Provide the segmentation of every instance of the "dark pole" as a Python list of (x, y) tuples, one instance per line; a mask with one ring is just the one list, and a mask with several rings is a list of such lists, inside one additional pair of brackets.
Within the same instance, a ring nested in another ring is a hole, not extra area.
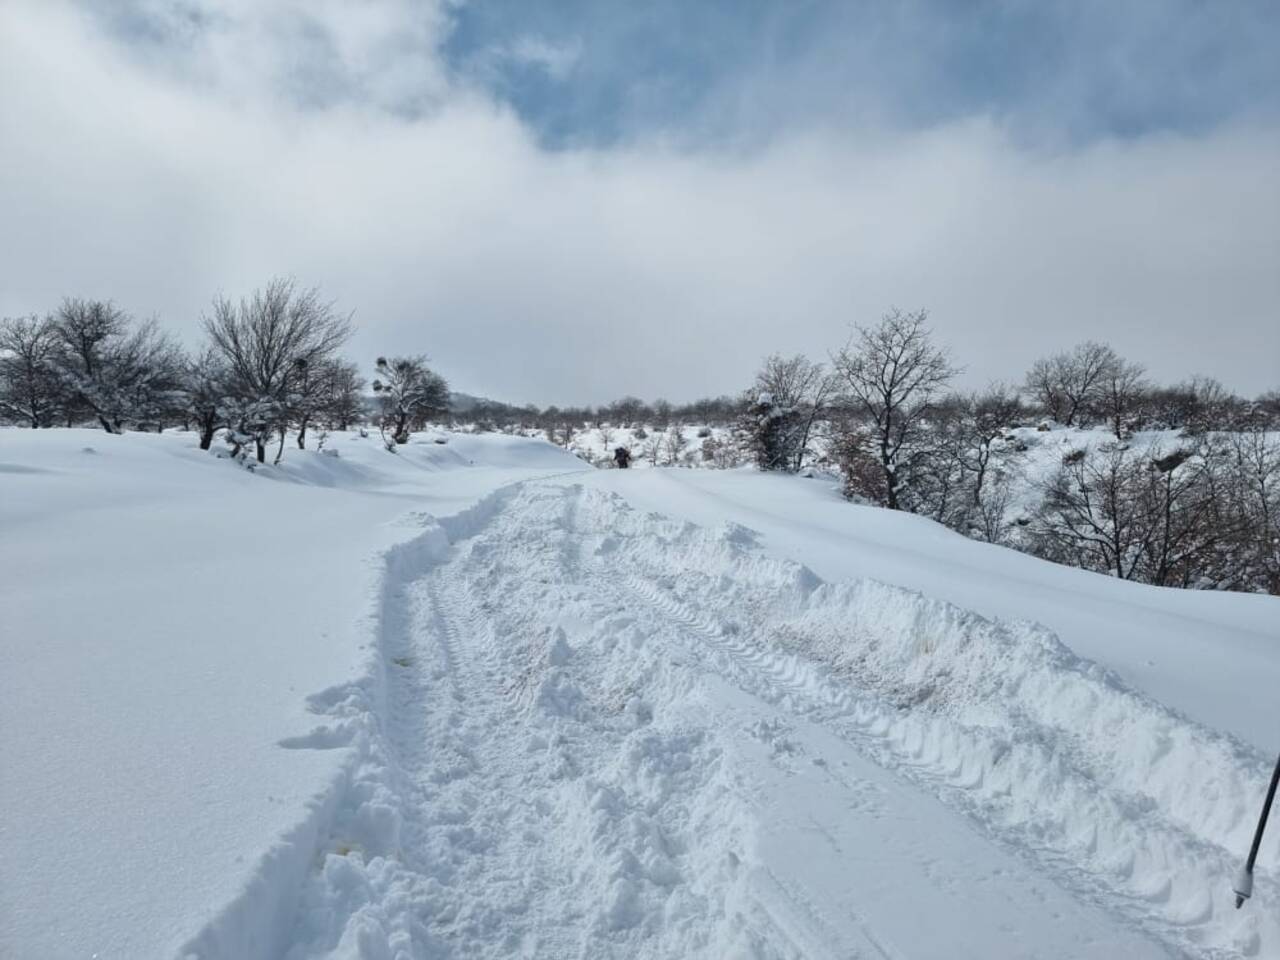
[(1280, 780), (1280, 758), (1278, 758), (1276, 766), (1273, 772), (1246, 864), (1238, 876), (1233, 889), (1236, 896), (1236, 908), (1239, 909), (1247, 898), (1251, 897), (1253, 881), (1253, 870), (1269, 814)]

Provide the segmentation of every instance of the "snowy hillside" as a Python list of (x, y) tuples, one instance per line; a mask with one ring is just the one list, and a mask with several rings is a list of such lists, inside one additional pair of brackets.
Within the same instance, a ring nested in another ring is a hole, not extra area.
[(827, 481), (743, 471), (604, 471), (540, 440), (494, 435), (424, 434), (392, 456), (373, 438), (334, 433), (325, 446), (252, 473), (194, 449), (190, 435), (0, 430), (0, 805), (6, 857), (0, 871), (0, 955), (19, 957), (373, 958), (466, 957), (1280, 957), (1280, 834), (1263, 847), (1254, 900), (1234, 911), (1229, 882), (1244, 855), (1274, 753), (1280, 666), (1276, 598), (1156, 589), (1073, 570), (962, 537), (921, 518), (845, 503)]

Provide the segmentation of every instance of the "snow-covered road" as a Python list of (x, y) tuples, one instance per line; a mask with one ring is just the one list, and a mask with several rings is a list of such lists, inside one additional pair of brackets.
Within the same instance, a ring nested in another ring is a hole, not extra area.
[(707, 529), (634, 510), (619, 496), (567, 480), (512, 485), (424, 535), (391, 565), (383, 600), (381, 695), (336, 688), (312, 704), (331, 721), (313, 736), (318, 749), (362, 711), (374, 715), (362, 762), (341, 804), (322, 864), (309, 878), (286, 956), (456, 957), (1146, 957), (1254, 953), (1277, 944), (1275, 896), (1264, 897), (1246, 917), (1229, 910), (1218, 876), (1231, 859), (1212, 839), (1234, 814), (1204, 799), (1168, 797), (1156, 758), (1135, 771), (1135, 757), (1090, 730), (1057, 729), (1083, 710), (1099, 714), (1129, 738), (1173, 731), (1180, 762), (1193, 755), (1215, 788), (1251, 770), (1223, 739), (1186, 725), (1070, 655), (1042, 632), (1014, 633), (953, 608), (881, 585), (824, 585), (805, 567), (765, 556), (741, 526)]
[(423, 435), (393, 456), (359, 432), (331, 437), (326, 452), (297, 451), (280, 467), (251, 474), (196, 450), (189, 436), (8, 430), (0, 443), (0, 956), (115, 960), (414, 960), (438, 957), (1280, 957), (1280, 832), (1263, 845), (1254, 901), (1234, 911), (1228, 884), (1247, 846), (1267, 776), (1280, 654), (1265, 630), (1276, 599), (1144, 589), (971, 542), (915, 517), (849, 506), (819, 482), (740, 471), (595, 471), (541, 441), (495, 436)]

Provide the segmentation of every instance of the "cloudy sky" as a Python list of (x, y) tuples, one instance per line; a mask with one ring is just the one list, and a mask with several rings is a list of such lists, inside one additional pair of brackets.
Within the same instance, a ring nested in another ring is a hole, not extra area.
[(1089, 338), (1107, 340), (1167, 381), (1205, 372), (1248, 394), (1280, 385), (1280, 6), (1272, 0), (994, 0), (964, 4), (931, 0), (617, 0), (0, 0), (0, 316), (48, 311), (64, 294), (111, 298), (138, 316), (156, 315), (192, 343), (211, 296), (246, 292), (277, 273), (322, 286), (360, 325), (350, 355), (425, 351), (458, 388), (523, 403), (601, 402), (626, 392), (678, 400), (738, 390), (768, 351), (824, 353), (889, 307), (926, 308), (972, 384), (1018, 377), (1037, 355)]

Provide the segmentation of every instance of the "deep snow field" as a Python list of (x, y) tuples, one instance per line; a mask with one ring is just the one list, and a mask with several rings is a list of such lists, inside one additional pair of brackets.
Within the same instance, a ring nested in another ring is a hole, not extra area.
[(926, 520), (843, 503), (828, 481), (734, 471), (598, 470), (538, 439), (429, 433), (391, 456), (372, 435), (332, 434), (329, 454), (288, 449), (283, 466), (248, 471), (196, 449), (192, 435), (6, 430), (0, 438), (0, 958), (140, 958), (711, 957), (717, 958), (1280, 957), (1280, 829), (1263, 845), (1253, 900), (1236, 912), (1229, 884), (1246, 851), (1280, 735), (1280, 642), (1276, 598), (1165, 590), (1117, 581), (964, 539)]

